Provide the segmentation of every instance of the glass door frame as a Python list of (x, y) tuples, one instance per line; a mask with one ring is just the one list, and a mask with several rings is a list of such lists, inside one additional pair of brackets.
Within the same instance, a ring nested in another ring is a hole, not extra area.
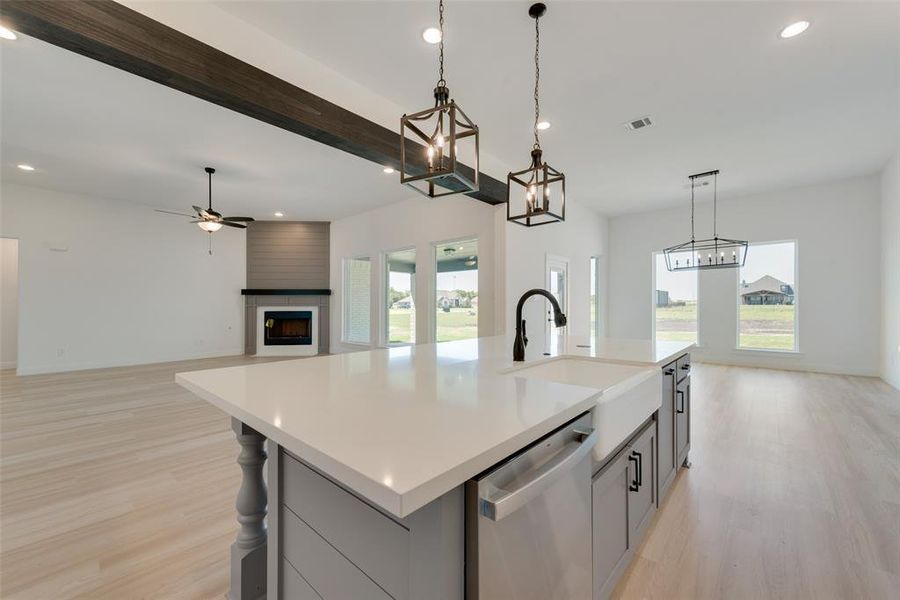
[[(570, 262), (568, 258), (561, 256), (547, 253), (545, 256), (545, 281), (547, 292), (551, 291), (552, 270), (557, 269), (562, 270), (564, 274), (564, 281), (563, 298), (560, 307), (565, 315), (571, 319), (569, 307), (570, 289)], [(552, 315), (550, 315), (552, 308), (549, 302), (545, 300), (545, 309), (547, 316), (544, 329), (545, 335), (545, 345), (548, 350), (550, 347), (550, 341), (555, 327), (551, 325), (552, 321)], [(569, 331), (568, 324), (564, 329), (565, 333)]]
[[(416, 254), (415, 270), (414, 274), (418, 273), (418, 266), (419, 254), (416, 246), (412, 245), (381, 251), (381, 271), (382, 275), (380, 284), (381, 288), (379, 317), (380, 341), (382, 347), (398, 347), (414, 345), (419, 342), (415, 324), (412, 328), (412, 333), (417, 342), (406, 342), (390, 343), (390, 317), (389, 313), (390, 275), (389, 255), (400, 252), (412, 251)], [(416, 293), (417, 277), (412, 278), (410, 294), (415, 304), (416, 320), (418, 320), (418, 294)]]

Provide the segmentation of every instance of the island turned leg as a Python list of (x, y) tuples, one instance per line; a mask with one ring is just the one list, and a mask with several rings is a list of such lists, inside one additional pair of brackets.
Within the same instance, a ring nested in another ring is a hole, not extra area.
[(263, 478), (263, 467), (267, 457), (264, 447), (265, 437), (237, 419), (232, 419), (232, 426), (241, 449), (237, 461), (242, 470), (242, 479), (236, 500), (237, 520), (242, 526), (231, 548), (230, 564), (231, 572), (230, 579), (231, 587), (226, 597), (230, 600), (257, 600), (266, 598), (267, 583), (266, 578), (267, 532), (265, 522), (267, 511), (267, 495), (265, 482)]

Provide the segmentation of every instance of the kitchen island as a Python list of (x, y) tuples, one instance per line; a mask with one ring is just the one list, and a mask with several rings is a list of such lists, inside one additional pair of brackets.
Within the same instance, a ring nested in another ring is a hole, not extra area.
[[(511, 362), (512, 339), (499, 336), (447, 343), (419, 345), (179, 374), (176, 381), (232, 416), (241, 450), (238, 460), (245, 474), (236, 504), (242, 529), (232, 549), (232, 599), (256, 598), (265, 592), (268, 570), (270, 599), (322, 595), (321, 586), (336, 585), (333, 597), (348, 593), (400, 598), (460, 598), (463, 593), (462, 487), (467, 481), (599, 405), (605, 392), (602, 386), (574, 385), (557, 373), (528, 375), (528, 368), (572, 357), (641, 367), (627, 378), (642, 381), (690, 349), (690, 344), (603, 340), (598, 343), (561, 336), (552, 342), (549, 356), (531, 348), (524, 363)], [(325, 583), (316, 586), (298, 573), (286, 554), (302, 557)], [(266, 458), (264, 441), (268, 439), (268, 502), (262, 474)], [(407, 558), (397, 563), (390, 555), (392, 548)], [(354, 567), (342, 574), (340, 560)], [(603, 440), (608, 447), (628, 440)], [(262, 522), (268, 512), (269, 534)], [(336, 552), (335, 561), (324, 554)]]

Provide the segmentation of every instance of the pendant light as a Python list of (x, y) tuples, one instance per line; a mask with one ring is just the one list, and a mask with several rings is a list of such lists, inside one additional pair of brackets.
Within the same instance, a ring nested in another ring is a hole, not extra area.
[[(698, 270), (729, 268), (736, 268), (744, 265), (749, 245), (748, 241), (719, 238), (717, 232), (717, 181), (719, 170), (715, 170), (688, 176), (691, 183), (691, 237), (690, 241), (664, 249), (667, 267), (669, 271)], [(694, 222), (694, 209), (695, 189), (697, 180), (713, 176), (713, 238), (699, 240), (695, 239)]]
[(530, 7), (528, 13), (535, 21), (535, 51), (534, 55), (535, 71), (534, 102), (535, 106), (533, 131), (534, 135), (534, 142), (531, 152), (531, 165), (525, 170), (508, 173), (507, 210), (507, 220), (528, 227), (565, 221), (565, 175), (544, 162), (539, 137), (540, 110), (539, 95), (540, 72), (539, 57), (539, 19), (546, 14), (546, 4), (536, 3)]
[[(433, 91), (434, 107), (411, 114), (404, 114), (401, 119), (401, 182), (421, 193), (432, 198), (454, 194), (479, 191), (479, 129), (467, 116), (451, 97), (444, 76), (444, 1), (439, 0), (439, 71), (437, 84)], [(464, 164), (463, 159), (471, 165)]]

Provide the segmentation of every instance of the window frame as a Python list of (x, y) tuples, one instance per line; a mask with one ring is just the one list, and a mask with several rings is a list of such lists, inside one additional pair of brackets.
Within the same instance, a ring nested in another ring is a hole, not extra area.
[[(657, 321), (656, 315), (657, 303), (657, 256), (664, 256), (664, 250), (651, 251), (651, 286), (650, 295), (651, 317), (650, 321), (651, 333), (650, 339), (654, 343), (658, 342), (656, 335), (657, 333), (656, 325)], [(696, 279), (695, 289), (696, 303), (696, 341), (692, 343), (697, 347), (702, 347), (700, 308), (701, 304), (700, 299), (700, 272), (695, 269)]]
[[(347, 345), (363, 347), (372, 347), (372, 324), (371, 303), (372, 281), (372, 269), (373, 257), (369, 255), (355, 255), (341, 258), (341, 271), (341, 343)], [(368, 330), (367, 341), (363, 341), (349, 340), (347, 336), (348, 326), (348, 301), (349, 295), (347, 287), (347, 283), (348, 263), (355, 260), (361, 261), (364, 260), (368, 262), (370, 270), (369, 277), (369, 326)]]
[[(379, 312), (381, 322), (379, 326), (380, 330), (381, 345), (388, 348), (410, 346), (415, 345), (418, 341), (417, 330), (413, 329), (414, 342), (406, 342), (390, 343), (390, 317), (389, 313), (390, 307), (389, 303), (390, 281), (389, 255), (398, 252), (410, 251), (415, 252), (416, 275), (418, 272), (419, 251), (415, 245), (409, 245), (385, 250), (381, 252), (382, 291), (381, 296), (381, 306)], [(417, 277), (411, 288), (411, 297), (416, 298), (415, 286), (417, 282)], [(418, 322), (418, 306), (416, 312)]]
[[(594, 322), (590, 332), (591, 337), (596, 339), (602, 337), (602, 333), (603, 325), (601, 315), (601, 297), (600, 290), (601, 286), (600, 275), (601, 268), (600, 263), (601, 255), (591, 255), (589, 262), (589, 269), (593, 271), (590, 275), (594, 277), (594, 287), (589, 290), (589, 304), (591, 304), (590, 295), (594, 295), (593, 307), (589, 306), (588, 315), (588, 319), (589, 327), (591, 322), (590, 315), (591, 307), (594, 311)], [(588, 281), (590, 282), (590, 276)]]
[(800, 319), (799, 268), (799, 243), (797, 239), (782, 239), (769, 241), (749, 243), (748, 253), (752, 247), (780, 244), (793, 244), (794, 256), (793, 264), (794, 280), (792, 284), (794, 292), (794, 316), (793, 329), (794, 345), (792, 349), (756, 348), (741, 346), (741, 319), (740, 315), (741, 303), (741, 267), (737, 269), (735, 300), (736, 309), (735, 318), (735, 337), (734, 350), (741, 352), (787, 354), (800, 354), (800, 334), (799, 323)]

